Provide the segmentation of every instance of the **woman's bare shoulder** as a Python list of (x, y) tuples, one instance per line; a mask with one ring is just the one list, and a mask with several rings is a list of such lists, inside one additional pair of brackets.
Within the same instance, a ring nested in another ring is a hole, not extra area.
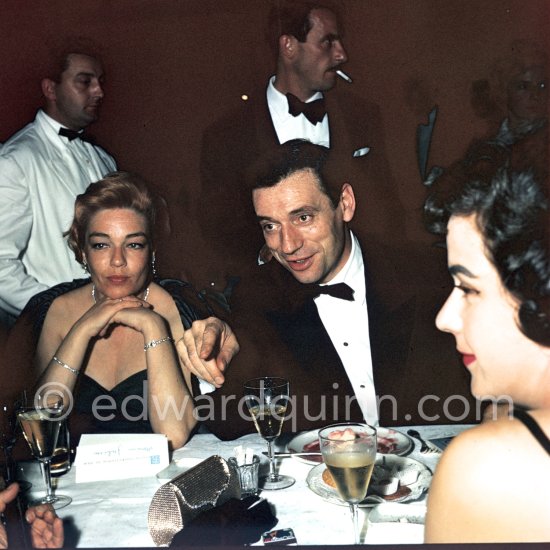
[(154, 311), (163, 317), (168, 324), (171, 330), (173, 338), (177, 340), (179, 338), (183, 335), (183, 328), (182, 321), (173, 297), (168, 291), (161, 286), (155, 283), (151, 283), (150, 288), (150, 301), (154, 307)]
[(60, 295), (53, 300), (45, 319), (45, 327), (54, 326), (63, 331), (67, 327), (71, 327), (74, 323), (90, 306), (88, 302), (90, 294), (89, 285), (75, 289)]
[[(511, 417), (505, 417), (492, 421), (486, 421), (481, 424), (462, 433), (455, 438), (444, 454), (440, 463), (441, 471), (449, 473), (461, 464), (468, 467), (467, 482), (471, 485), (470, 489), (474, 490), (478, 487), (488, 484), (491, 480), (500, 483), (504, 474), (508, 478), (506, 484), (514, 483), (519, 477), (510, 475), (511, 468), (518, 468), (523, 471), (527, 465), (536, 461), (546, 461), (550, 470), (550, 458), (539, 443), (520, 421)], [(534, 412), (533, 416), (541, 420), (541, 428), (550, 432), (550, 417), (547, 412)]]
[[(540, 517), (550, 513), (550, 504), (547, 497), (550, 492), (550, 459), (539, 444), (518, 420), (505, 418), (487, 422), (464, 432), (454, 439), (445, 452), (436, 470), (429, 497), (429, 511), (426, 523), (426, 539), (431, 542), (518, 541), (536, 540), (541, 536), (550, 536), (550, 532), (541, 535)], [(541, 486), (541, 492), (533, 493), (533, 488)], [(445, 531), (439, 526), (447, 524)], [(523, 515), (522, 521), (516, 520)]]

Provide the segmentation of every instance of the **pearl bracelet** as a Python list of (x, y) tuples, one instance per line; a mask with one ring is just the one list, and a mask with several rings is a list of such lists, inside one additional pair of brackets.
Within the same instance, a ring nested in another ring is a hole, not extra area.
[(60, 360), (57, 356), (54, 355), (52, 359), (53, 361), (62, 367), (66, 369), (76, 376), (78, 377), (79, 373), (79, 370), (73, 368), (68, 365)]
[(144, 350), (145, 352), (152, 348), (153, 348), (165, 342), (174, 342), (173, 338), (169, 336), (156, 340), (152, 340), (144, 345)]

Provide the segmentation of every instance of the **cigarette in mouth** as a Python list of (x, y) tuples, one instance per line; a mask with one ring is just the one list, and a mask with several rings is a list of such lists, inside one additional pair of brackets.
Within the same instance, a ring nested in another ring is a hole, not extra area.
[(342, 78), (343, 79), (350, 83), (352, 83), (352, 79), (344, 72), (340, 70), (336, 70), (336, 74)]

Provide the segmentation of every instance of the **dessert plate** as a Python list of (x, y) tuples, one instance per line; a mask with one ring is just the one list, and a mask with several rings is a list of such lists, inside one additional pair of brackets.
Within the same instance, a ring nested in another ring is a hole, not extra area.
[[(367, 497), (359, 506), (364, 507), (370, 507), (385, 502), (407, 502), (415, 500), (422, 496), (428, 489), (431, 482), (432, 472), (423, 464), (413, 459), (392, 455), (378, 454), (376, 460)], [(320, 464), (310, 470), (306, 480), (309, 488), (320, 497), (332, 503), (347, 506), (349, 505), (340, 498), (336, 488), (326, 483), (322, 473), (326, 470), (326, 464)], [(385, 496), (380, 496), (372, 492), (372, 486), (376, 486), (377, 482), (390, 476), (399, 478), (400, 484), (397, 493)]]
[[(385, 454), (392, 454), (402, 456), (407, 454), (414, 448), (414, 442), (410, 437), (394, 429), (377, 427), (378, 453)], [(286, 449), (288, 453), (312, 452), (320, 450), (318, 439), (318, 429), (298, 434), (287, 444)], [(296, 456), (295, 459), (311, 465), (322, 463), (322, 456), (314, 456), (306, 457)]]

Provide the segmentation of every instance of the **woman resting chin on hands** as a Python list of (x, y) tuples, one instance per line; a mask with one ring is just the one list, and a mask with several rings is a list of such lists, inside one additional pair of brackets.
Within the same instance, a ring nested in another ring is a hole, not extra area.
[(153, 282), (154, 268), (154, 235), (156, 214), (153, 198), (145, 183), (136, 176), (119, 171), (91, 184), (84, 194), (77, 196), (73, 223), (68, 233), (70, 246), (77, 259), (90, 274), (90, 282), (63, 294), (53, 300), (46, 316), (39, 340), (36, 361), (40, 376), (37, 386), (43, 393), (46, 387), (61, 389), (69, 403), (74, 397), (74, 411), (91, 423), (87, 430), (117, 433), (124, 432), (153, 432), (166, 434), (173, 448), (178, 448), (186, 442), (195, 424), (192, 398), (173, 344), (197, 317), (193, 310), (174, 289), (174, 280), (168, 287), (173, 295), (162, 286), (163, 281)]

